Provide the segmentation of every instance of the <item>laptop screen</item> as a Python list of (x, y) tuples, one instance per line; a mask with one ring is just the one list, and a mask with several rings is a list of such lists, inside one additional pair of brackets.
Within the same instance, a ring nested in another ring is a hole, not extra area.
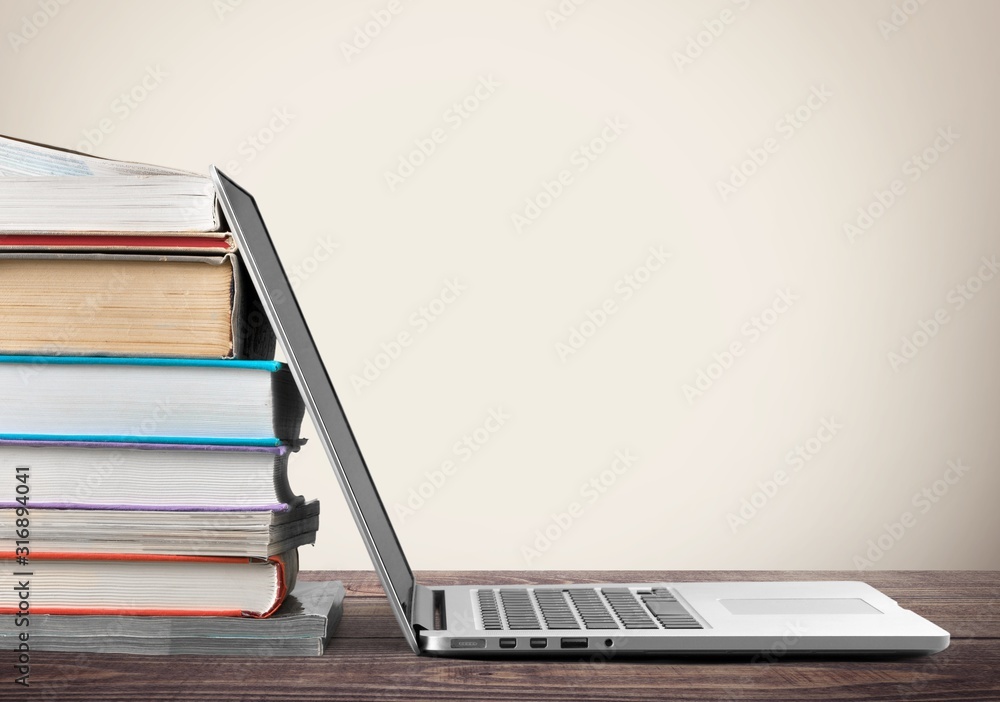
[(222, 205), (244, 261), (314, 424), (343, 489), (349, 505), (389, 599), (411, 646), (416, 645), (412, 628), (409, 624), (414, 578), (383, 504), (370, 475), (359, 448), (253, 197), (214, 167), (212, 171)]

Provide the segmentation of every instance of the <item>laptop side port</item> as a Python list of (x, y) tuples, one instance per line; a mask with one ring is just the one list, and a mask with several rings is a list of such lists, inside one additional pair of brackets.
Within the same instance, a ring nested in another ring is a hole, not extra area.
[(530, 638), (529, 643), (531, 648), (545, 648), (547, 645), (547, 638)]
[(517, 643), (516, 638), (499, 638), (499, 647), (507, 649), (515, 648)]
[(588, 639), (585, 637), (568, 637), (561, 639), (561, 648), (566, 649), (574, 649), (572, 648), (582, 649), (588, 647)]

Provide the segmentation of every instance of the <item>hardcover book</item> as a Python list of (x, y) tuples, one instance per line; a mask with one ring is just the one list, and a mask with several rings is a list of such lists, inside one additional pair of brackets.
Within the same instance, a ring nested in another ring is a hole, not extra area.
[(31, 252), (74, 252), (189, 253), (211, 255), (221, 255), (234, 252), (236, 248), (231, 234), (224, 232), (152, 232), (146, 233), (124, 232), (82, 232), (78, 233), (56, 232), (0, 233), (0, 251)]
[(302, 498), (294, 494), (288, 482), (287, 468), (290, 451), (288, 446), (249, 446), (178, 443), (169, 444), (62, 440), (56, 437), (43, 441), (12, 440), (0, 436), (0, 495), (12, 496), (0, 499), (0, 508), (17, 506), (9, 500), (15, 495), (18, 482), (15, 466), (30, 466), (31, 506), (56, 508), (190, 511), (286, 511), (290, 505), (302, 503)]
[(274, 335), (235, 255), (213, 256), (177, 255), (132, 255), (117, 253), (0, 252), (0, 354), (147, 356), (220, 358), (273, 358), (275, 345)]
[(296, 445), (305, 407), (286, 365), (270, 361), (50, 356), (0, 356), (0, 386), (5, 400), (0, 405), (0, 435), (7, 439), (42, 440), (57, 438), (80, 441), (113, 441), (131, 443), (227, 444), (277, 446), (283, 444)]
[(292, 550), (265, 560), (254, 558), (137, 554), (71, 553), (31, 553), (29, 567), (20, 566), (12, 554), (0, 554), (0, 570), (13, 574), (14, 586), (0, 589), (0, 615), (18, 613), (24, 585), (29, 591), (31, 616), (42, 614), (92, 615), (231, 616), (267, 617), (276, 610), (294, 583), (298, 568), (297, 552)]

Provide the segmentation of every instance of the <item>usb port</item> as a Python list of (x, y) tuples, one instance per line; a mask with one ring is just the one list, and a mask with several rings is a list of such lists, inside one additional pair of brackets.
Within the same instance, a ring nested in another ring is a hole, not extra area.
[(531, 638), (529, 641), (530, 647), (535, 648), (545, 648), (547, 645), (547, 638)]
[(500, 648), (516, 648), (516, 638), (500, 638), (499, 643)]
[(567, 649), (576, 648), (588, 648), (588, 639), (585, 637), (570, 637), (561, 639), (561, 648)]

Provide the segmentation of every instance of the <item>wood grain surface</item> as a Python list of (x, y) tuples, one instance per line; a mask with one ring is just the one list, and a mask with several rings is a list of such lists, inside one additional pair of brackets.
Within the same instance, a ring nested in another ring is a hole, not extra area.
[(863, 580), (952, 633), (951, 647), (934, 656), (888, 659), (844, 658), (788, 658), (765, 664), (721, 658), (629, 660), (456, 660), (413, 655), (405, 644), (373, 572), (302, 572), (303, 580), (342, 579), (348, 591), (343, 621), (323, 658), (156, 657), (32, 652), (31, 688), (14, 685), (14, 653), (0, 653), (0, 700), (101, 700), (114, 701), (217, 700), (221, 702), (248, 702), (252, 700), (567, 700), (1000, 700), (1000, 573), (976, 571), (840, 572), (687, 571), (679, 572), (419, 572), (421, 584), (492, 584), (735, 580)]

